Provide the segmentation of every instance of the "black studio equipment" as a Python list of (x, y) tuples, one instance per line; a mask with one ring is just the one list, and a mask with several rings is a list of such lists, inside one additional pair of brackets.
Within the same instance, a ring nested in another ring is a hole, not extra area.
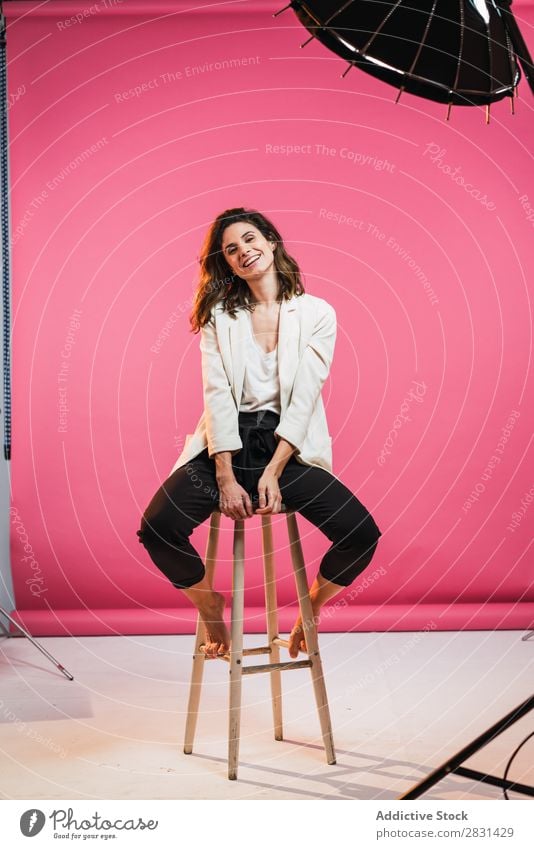
[(346, 2), (332, 0), (293, 1), (272, 16), (291, 8), (300, 21), (311, 34), (301, 47), (316, 39), (334, 53), (349, 63), (342, 76), (346, 75), (351, 68), (358, 68), (398, 89), (396, 103), (404, 91), (423, 98), (447, 104), (446, 116), (448, 121), (453, 106), (485, 106), (486, 123), (489, 123), (490, 104), (509, 96), (512, 114), (522, 70), (532, 92), (534, 90), (534, 70), (529, 52), (511, 8), (511, 0), (463, 0), (454, 4), (447, 0), (357, 0)]

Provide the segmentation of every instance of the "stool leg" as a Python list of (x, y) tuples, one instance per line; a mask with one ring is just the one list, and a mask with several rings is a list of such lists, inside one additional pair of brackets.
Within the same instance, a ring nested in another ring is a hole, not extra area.
[(286, 514), (292, 562), (298, 592), (300, 612), (305, 631), (305, 637), (309, 657), (312, 661), (311, 672), (314, 691), (319, 717), (320, 725), (328, 764), (336, 763), (328, 701), (318, 643), (317, 633), (306, 574), (305, 565), (296, 517), (293, 511)]
[(232, 593), (231, 624), (230, 675), (228, 752), (228, 778), (236, 781), (237, 775), (240, 735), (241, 695), (243, 647), (244, 589), (244, 520), (235, 520), (233, 550), (233, 570)]
[[(205, 658), (204, 653), (199, 651), (199, 647), (205, 640), (204, 626), (199, 613), (197, 617), (196, 635), (195, 639), (193, 661), (188, 703), (184, 743), (184, 754), (191, 754), (193, 746), (199, 707)], [(220, 512), (213, 512), (211, 518), (205, 560), (206, 573), (211, 585), (213, 577), (216, 559), (219, 535), (220, 519)]]
[[(279, 646), (273, 643), (274, 639), (279, 637), (279, 631), (277, 605), (277, 595), (275, 577), (271, 515), (262, 515), (262, 534), (265, 592), (268, 640), (271, 651), (269, 657), (269, 663), (280, 663), (280, 651)], [(279, 741), (283, 740), (281, 670), (275, 670), (270, 673), (272, 704), (274, 731), (274, 738)]]

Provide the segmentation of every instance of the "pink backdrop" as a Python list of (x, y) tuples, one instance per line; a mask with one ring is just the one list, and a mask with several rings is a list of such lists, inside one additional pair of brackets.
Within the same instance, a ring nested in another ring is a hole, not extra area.
[[(323, 629), (525, 628), (534, 622), (532, 578), (532, 311), (534, 192), (532, 173), (533, 98), (523, 79), (514, 117), (506, 100), (493, 106), (488, 127), (482, 109), (454, 108), (447, 124), (445, 107), (405, 95), (394, 105), (395, 90), (354, 69), (342, 80), (345, 64), (316, 42), (299, 49), (307, 34), (291, 11), (272, 17), (284, 2), (124, 2), (94, 12), (86, 3), (4, 4), (8, 16), (13, 258), (13, 420), (11, 556), (18, 615), (36, 634), (190, 632), (194, 609), (154, 566), (135, 535), (142, 511), (169, 471), (202, 410), (199, 340), (188, 326), (199, 246), (211, 219), (233, 204), (258, 208), (273, 218), (302, 267), (307, 291), (324, 297), (336, 307), (339, 325), (334, 365), (324, 393), (334, 452), (334, 470), (370, 509), (384, 533), (371, 566), (323, 619)], [(247, 524), (249, 628), (263, 630), (259, 518)], [(284, 628), (293, 620), (295, 599), (283, 517), (274, 518)], [(300, 516), (299, 523), (311, 580), (330, 541)], [(218, 589), (229, 590), (232, 522), (223, 518)], [(531, 5), (514, 3), (526, 40), (533, 49)], [(208, 524), (196, 529), (192, 542), (204, 555)]]

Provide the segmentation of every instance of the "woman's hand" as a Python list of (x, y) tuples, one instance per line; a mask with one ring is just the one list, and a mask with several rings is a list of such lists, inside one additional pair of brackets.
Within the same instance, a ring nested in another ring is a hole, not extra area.
[(254, 511), (256, 514), (279, 513), (281, 508), (282, 500), (278, 482), (278, 475), (266, 467), (258, 482), (257, 488), (259, 496), (259, 507)]
[(234, 477), (218, 481), (219, 495), (219, 508), (223, 514), (235, 520), (248, 518), (254, 514), (253, 511), (250, 497), (246, 491), (237, 481)]

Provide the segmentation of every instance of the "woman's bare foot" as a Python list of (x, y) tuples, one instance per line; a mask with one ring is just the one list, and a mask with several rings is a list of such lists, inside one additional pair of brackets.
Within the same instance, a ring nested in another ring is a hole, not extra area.
[[(298, 657), (298, 651), (307, 652), (307, 645), (305, 635), (305, 629), (302, 624), (301, 615), (297, 619), (289, 637), (289, 651), (290, 657), (294, 658)], [(313, 614), (315, 623), (318, 623), (318, 616), (319, 608), (313, 607)]]
[(205, 642), (203, 650), (207, 658), (215, 658), (219, 655), (223, 655), (229, 652), (230, 646), (230, 633), (224, 621), (224, 610), (226, 602), (224, 596), (217, 592), (213, 591), (209, 602), (198, 608), (202, 619), (205, 631)]
[(297, 658), (299, 651), (307, 652), (307, 648), (303, 630), (301, 624), (297, 624), (292, 630), (289, 637), (289, 653), (292, 658)]
[[(309, 590), (309, 594), (315, 623), (319, 621), (319, 613), (323, 604), (343, 590), (344, 586), (329, 581), (319, 572)], [(300, 615), (296, 621), (288, 641), (289, 645), (289, 652), (291, 657), (297, 658), (299, 650), (307, 652), (305, 634), (307, 628), (303, 627)]]

